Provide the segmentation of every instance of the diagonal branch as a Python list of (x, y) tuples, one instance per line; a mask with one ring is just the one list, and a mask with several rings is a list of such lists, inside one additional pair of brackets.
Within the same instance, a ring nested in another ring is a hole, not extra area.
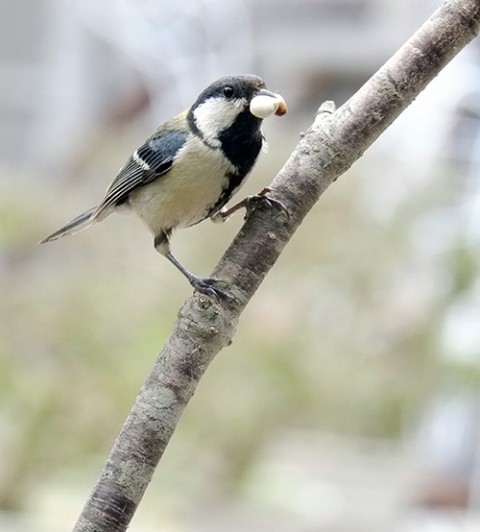
[(126, 530), (182, 413), (193, 394), (200, 378), (215, 355), (231, 341), (241, 313), (305, 216), (328, 186), (350, 167), (453, 57), (477, 35), (480, 25), (480, 0), (447, 0), (390, 60), (345, 104), (335, 112), (332, 103), (322, 105), (313, 126), (305, 133), (291, 156), (272, 184), (275, 195), (287, 208), (289, 217), (280, 209), (257, 209), (248, 219), (214, 271), (214, 277), (224, 280), (226, 289), (232, 294), (232, 300), (220, 301), (197, 294), (186, 301), (179, 313), (176, 325), (144, 385), (116, 441), (99, 479), (74, 528), (74, 532), (117, 532)]

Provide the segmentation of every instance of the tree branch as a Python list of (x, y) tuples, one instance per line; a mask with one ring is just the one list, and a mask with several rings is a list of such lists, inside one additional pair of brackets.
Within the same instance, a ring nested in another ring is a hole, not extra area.
[(274, 196), (284, 204), (290, 216), (275, 207), (256, 210), (251, 214), (214, 271), (214, 276), (222, 280), (233, 299), (220, 301), (197, 294), (188, 299), (181, 309), (172, 334), (161, 352), (134, 405), (116, 441), (99, 479), (74, 528), (74, 532), (117, 532), (126, 530), (183, 411), (194, 392), (199, 380), (215, 355), (231, 342), (241, 313), (305, 216), (328, 186), (350, 167), (453, 57), (478, 34), (480, 22), (480, 0), (447, 0), (432, 16), (383, 67), (346, 103), (335, 112), (332, 103), (322, 105), (313, 126), (304, 134), (295, 150), (271, 186), (275, 191)]

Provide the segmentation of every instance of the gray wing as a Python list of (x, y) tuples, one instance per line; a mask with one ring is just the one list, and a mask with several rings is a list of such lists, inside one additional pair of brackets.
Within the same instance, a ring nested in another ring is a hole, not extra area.
[(102, 214), (107, 214), (114, 207), (126, 201), (133, 190), (149, 183), (168, 172), (172, 166), (175, 157), (186, 141), (188, 132), (175, 130), (167, 130), (158, 132), (137, 149), (120, 171), (107, 190), (105, 197), (96, 209), (93, 218), (103, 218)]

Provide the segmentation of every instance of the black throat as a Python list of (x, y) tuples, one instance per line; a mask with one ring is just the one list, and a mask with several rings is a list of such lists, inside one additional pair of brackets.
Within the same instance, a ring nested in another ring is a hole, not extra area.
[(239, 175), (243, 179), (251, 170), (260, 152), (263, 142), (263, 136), (261, 130), (261, 119), (253, 116), (248, 109), (239, 114), (231, 126), (221, 132), (218, 137), (221, 144), (222, 150), (231, 163), (236, 167)]
[(231, 172), (228, 176), (228, 184), (221, 196), (211, 211), (210, 215), (223, 207), (242, 183), (254, 165), (257, 158), (261, 150), (263, 142), (263, 135), (260, 128), (261, 124), (261, 120), (253, 116), (248, 109), (239, 115), (231, 126), (220, 133), (218, 139), (221, 143), (221, 148), (224, 154), (235, 167), (237, 171)]
[(252, 115), (248, 109), (239, 114), (231, 126), (220, 132), (217, 138), (220, 143), (220, 146), (211, 143), (206, 139), (196, 123), (194, 114), (191, 108), (187, 116), (187, 120), (191, 131), (203, 141), (206, 145), (212, 149), (221, 149), (230, 162), (234, 165), (242, 179), (250, 172), (260, 152), (263, 142), (263, 136), (261, 130), (261, 124), (262, 120)]

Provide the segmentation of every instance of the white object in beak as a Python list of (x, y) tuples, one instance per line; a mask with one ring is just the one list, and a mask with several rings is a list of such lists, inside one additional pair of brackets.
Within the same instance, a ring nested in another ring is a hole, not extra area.
[(260, 119), (264, 119), (274, 114), (280, 116), (286, 113), (287, 109), (285, 101), (281, 95), (277, 94), (272, 96), (259, 94), (261, 95), (256, 96), (251, 100), (249, 109), (252, 114)]

